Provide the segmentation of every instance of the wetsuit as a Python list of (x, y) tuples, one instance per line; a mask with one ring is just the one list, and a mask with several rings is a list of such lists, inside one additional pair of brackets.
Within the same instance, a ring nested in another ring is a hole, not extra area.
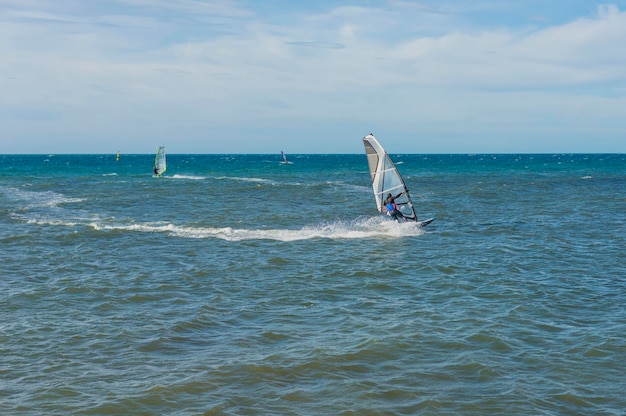
[(387, 214), (392, 217), (392, 218), (400, 223), (402, 218), (404, 221), (408, 221), (407, 220), (404, 216), (397, 208), (397, 207), (395, 203), (395, 198), (396, 198), (402, 194), (403, 193), (401, 193), (394, 197), (390, 195), (386, 198), (385, 203), (385, 205), (387, 209)]

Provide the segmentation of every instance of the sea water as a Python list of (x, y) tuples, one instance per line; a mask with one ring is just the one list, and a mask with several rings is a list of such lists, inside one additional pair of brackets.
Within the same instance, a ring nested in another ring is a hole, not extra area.
[(162, 178), (152, 178), (153, 155), (122, 155), (117, 163), (114, 155), (0, 155), (0, 414), (65, 415), (403, 415), (568, 414), (623, 415), (626, 408), (624, 366), (626, 358), (626, 155), (587, 154), (523, 155), (392, 155), (409, 188), (420, 219), (437, 218), (427, 227), (395, 223), (376, 211), (365, 155), (291, 155), (289, 164), (280, 164), (280, 155), (168, 155), (168, 168)]

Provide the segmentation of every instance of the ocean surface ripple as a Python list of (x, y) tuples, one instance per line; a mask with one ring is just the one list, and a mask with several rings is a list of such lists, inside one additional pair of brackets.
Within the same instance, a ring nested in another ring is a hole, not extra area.
[(0, 375), (0, 414), (93, 415), (173, 414), (178, 415), (404, 415), (569, 414), (624, 415), (626, 382), (622, 372), (626, 354), (626, 155), (393, 155), (411, 191), (419, 216), (437, 218), (426, 228), (394, 223), (376, 212), (365, 155), (293, 155), (289, 165), (280, 164), (279, 155), (171, 155), (163, 178), (151, 178), (152, 155), (123, 155), (118, 163), (112, 155), (0, 155)]

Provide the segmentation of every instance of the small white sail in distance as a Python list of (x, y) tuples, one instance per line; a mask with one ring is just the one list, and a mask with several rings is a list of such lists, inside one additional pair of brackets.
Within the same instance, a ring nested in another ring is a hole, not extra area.
[(154, 175), (158, 177), (162, 175), (166, 170), (166, 159), (165, 148), (164, 146), (160, 146), (157, 151), (156, 155), (155, 156), (155, 160), (153, 170)]

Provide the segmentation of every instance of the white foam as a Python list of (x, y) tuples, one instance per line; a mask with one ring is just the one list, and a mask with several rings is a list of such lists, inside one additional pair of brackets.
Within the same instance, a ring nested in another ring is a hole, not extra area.
[(271, 180), (267, 179), (250, 177), (230, 177), (220, 176), (222, 177), (217, 177), (214, 179), (221, 180), (229, 180), (247, 182), (266, 183), (270, 184), (274, 184), (275, 182)]
[(176, 174), (171, 177), (174, 179), (180, 179), (199, 180), (203, 180), (207, 178), (202, 176), (184, 175)]
[(350, 222), (339, 221), (330, 223), (306, 226), (299, 229), (255, 229), (224, 227), (193, 227), (176, 225), (172, 223), (140, 223), (125, 225), (102, 224), (93, 222), (88, 224), (96, 230), (121, 230), (154, 233), (165, 233), (173, 236), (185, 238), (214, 238), (228, 241), (271, 240), (287, 242), (294, 241), (316, 239), (356, 239), (390, 237), (404, 237), (421, 235), (425, 231), (413, 223), (399, 223), (385, 219), (376, 218)]
[(18, 203), (22, 203), (25, 204), (19, 208), (24, 209), (30, 209), (42, 207), (55, 207), (61, 204), (81, 202), (85, 200), (81, 198), (71, 198), (59, 193), (52, 191), (33, 191), (9, 187), (3, 189), (7, 196)]

